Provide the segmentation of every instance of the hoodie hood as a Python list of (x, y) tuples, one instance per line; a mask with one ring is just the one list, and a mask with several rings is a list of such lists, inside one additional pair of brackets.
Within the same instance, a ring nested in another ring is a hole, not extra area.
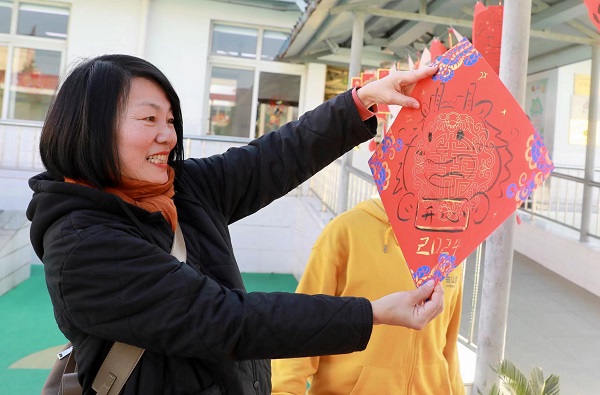
[(391, 226), (386, 212), (380, 198), (373, 198), (368, 200), (367, 200), (360, 203), (355, 206), (355, 209), (364, 211), (383, 222), (389, 226)]
[(389, 218), (387, 214), (380, 198), (373, 198), (362, 202), (356, 205), (354, 209), (363, 211), (367, 213), (382, 222), (387, 228), (384, 236), (383, 243), (383, 250), (386, 254), (392, 238), (397, 246), (398, 244), (394, 234), (393, 229), (390, 223)]

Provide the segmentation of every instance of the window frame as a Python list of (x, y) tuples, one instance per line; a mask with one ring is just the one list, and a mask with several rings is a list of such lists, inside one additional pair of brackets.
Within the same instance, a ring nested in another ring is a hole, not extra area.
[[(0, 47), (7, 47), (7, 54), (4, 80), (0, 81), (3, 85), (2, 100), (2, 105), (0, 109), (0, 123), (11, 123), (41, 125), (43, 121), (25, 119), (9, 118), (8, 115), (13, 69), (14, 52), (15, 48), (20, 48), (60, 52), (60, 58), (59, 69), (64, 71), (66, 64), (66, 56), (68, 37), (71, 20), (71, 4), (66, 2), (54, 1), (32, 0), (12, 0), (11, 23), (9, 33), (0, 33)], [(65, 8), (69, 10), (69, 17), (67, 27), (67, 37), (63, 39), (50, 38), (20, 35), (16, 33), (17, 29), (19, 7), (22, 3)]]
[[(204, 126), (201, 131), (202, 135), (206, 135), (209, 129), (210, 107), (209, 103), (210, 95), (211, 80), (213, 68), (218, 67), (242, 70), (249, 70), (254, 72), (251, 115), (250, 124), (247, 137), (253, 140), (257, 122), (259, 85), (260, 77), (261, 72), (266, 72), (289, 75), (300, 76), (300, 86), (298, 110), (298, 115), (303, 113), (304, 94), (306, 82), (307, 65), (301, 64), (293, 64), (271, 60), (264, 60), (261, 58), (262, 50), (263, 36), (265, 31), (275, 31), (289, 33), (285, 29), (269, 26), (262, 26), (238, 23), (220, 20), (212, 20), (210, 26), (210, 32), (208, 40), (208, 54), (207, 71), (205, 89), (203, 100), (204, 106)], [(222, 55), (213, 55), (211, 46), (212, 44), (214, 25), (222, 25), (255, 29), (258, 31), (257, 38), (257, 51), (254, 59)]]

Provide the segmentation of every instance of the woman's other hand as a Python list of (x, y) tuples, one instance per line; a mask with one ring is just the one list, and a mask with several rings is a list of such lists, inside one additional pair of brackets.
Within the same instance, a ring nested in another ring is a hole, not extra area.
[(433, 280), (431, 280), (416, 290), (401, 292), (390, 294), (372, 302), (373, 316), (374, 325), (381, 324), (399, 326), (420, 330), (443, 310), (444, 291), (442, 286), (439, 282), (434, 286)]
[(419, 108), (420, 104), (417, 100), (409, 96), (417, 82), (422, 79), (430, 77), (438, 71), (438, 66), (411, 71), (396, 71), (381, 79), (369, 83), (356, 91), (358, 97), (365, 107), (369, 108), (375, 104), (392, 104), (406, 107)]

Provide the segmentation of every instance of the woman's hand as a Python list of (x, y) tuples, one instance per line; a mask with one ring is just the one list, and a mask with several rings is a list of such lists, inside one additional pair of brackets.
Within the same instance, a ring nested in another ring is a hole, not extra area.
[(416, 290), (401, 292), (390, 294), (372, 302), (373, 316), (374, 325), (381, 324), (400, 326), (420, 330), (443, 310), (444, 291), (440, 283), (434, 286), (434, 282), (431, 280)]
[(417, 82), (422, 79), (430, 77), (438, 71), (438, 66), (411, 71), (396, 71), (381, 79), (369, 83), (356, 91), (358, 97), (365, 107), (369, 108), (377, 103), (386, 104), (392, 104), (415, 108), (419, 108), (420, 104), (417, 100), (409, 96)]

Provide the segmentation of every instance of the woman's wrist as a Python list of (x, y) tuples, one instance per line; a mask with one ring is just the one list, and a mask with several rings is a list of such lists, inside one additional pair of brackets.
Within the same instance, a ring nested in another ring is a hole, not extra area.
[(361, 88), (363, 89), (357, 89), (356, 92), (358, 98), (363, 106), (368, 109), (375, 105), (376, 101), (368, 94), (368, 89), (364, 89), (364, 87)]
[[(358, 95), (360, 88), (354, 88), (352, 91), (353, 100), (360, 116), (363, 121), (364, 121), (374, 116), (377, 111), (377, 107), (375, 103), (368, 107), (364, 105), (364, 104), (360, 99)], [(372, 106), (372, 110), (370, 109)]]

